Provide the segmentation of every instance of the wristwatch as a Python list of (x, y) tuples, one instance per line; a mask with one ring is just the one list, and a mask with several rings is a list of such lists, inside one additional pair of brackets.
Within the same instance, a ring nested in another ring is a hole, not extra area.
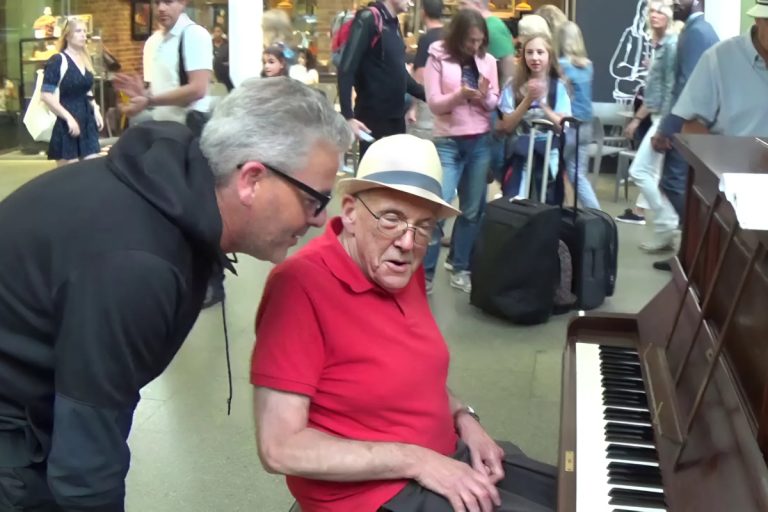
[(472, 407), (468, 405), (464, 405), (463, 407), (457, 410), (454, 414), (454, 424), (459, 414), (466, 413), (476, 420), (477, 422), (481, 422), (479, 416), (476, 412)]

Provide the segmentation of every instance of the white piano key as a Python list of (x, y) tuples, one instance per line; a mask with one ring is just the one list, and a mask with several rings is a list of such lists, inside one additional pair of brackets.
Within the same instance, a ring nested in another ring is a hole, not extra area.
[[(636, 443), (617, 441), (608, 442), (605, 438), (605, 427), (608, 423), (651, 427), (650, 423), (640, 421), (611, 419), (607, 421), (604, 417), (605, 406), (602, 395), (604, 389), (600, 365), (600, 351), (598, 345), (576, 342), (576, 512), (611, 512), (617, 509), (635, 512), (665, 512), (664, 507), (615, 505), (610, 504), (610, 489), (624, 489), (663, 493), (663, 488), (640, 486), (636, 487), (628, 484), (612, 484), (608, 482), (608, 466), (610, 462), (618, 462), (637, 467), (659, 467), (658, 463), (609, 457), (605, 450), (609, 444), (634, 447), (654, 447), (653, 443)], [(628, 406), (611, 406), (615, 409), (649, 412), (647, 408)]]

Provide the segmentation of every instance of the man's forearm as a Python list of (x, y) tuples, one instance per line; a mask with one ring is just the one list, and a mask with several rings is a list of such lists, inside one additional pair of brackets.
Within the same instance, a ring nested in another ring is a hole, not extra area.
[(376, 480), (409, 479), (415, 478), (418, 462), (424, 458), (419, 454), (426, 449), (413, 445), (384, 442), (366, 442), (343, 439), (308, 428), (283, 441), (280, 446), (267, 450), (260, 448), (260, 455), (262, 462), (267, 470), (274, 473), (327, 481), (350, 482)]
[(151, 96), (150, 104), (153, 106), (173, 106), (186, 107), (202, 98), (194, 84), (186, 84), (186, 85), (158, 95)]

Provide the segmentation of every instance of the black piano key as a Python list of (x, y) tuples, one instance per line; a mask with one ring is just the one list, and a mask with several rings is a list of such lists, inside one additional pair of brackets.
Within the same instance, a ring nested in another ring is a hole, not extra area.
[(601, 354), (600, 359), (604, 362), (623, 362), (636, 364), (640, 364), (640, 361), (637, 355), (631, 354), (626, 354), (614, 353), (612, 354)]
[(606, 407), (604, 414), (604, 419), (611, 421), (624, 421), (651, 424), (650, 412), (646, 411), (641, 411), (620, 409), (613, 407)]
[(614, 483), (618, 485), (632, 485), (632, 482), (637, 482), (639, 487), (641, 485), (647, 487), (661, 489), (663, 486), (661, 476), (659, 475), (648, 474), (640, 472), (636, 472), (632, 473), (625, 473), (609, 474), (609, 483)]
[(609, 395), (604, 397), (603, 402), (605, 406), (622, 407), (631, 407), (639, 409), (648, 410), (647, 401), (644, 396), (637, 397), (618, 395)]
[(645, 387), (642, 380), (634, 379), (620, 379), (603, 377), (601, 381), (604, 388), (609, 389), (630, 389), (640, 391), (645, 391)]
[(615, 362), (605, 361), (600, 364), (601, 371), (620, 371), (636, 373), (640, 373), (640, 365), (634, 364), (629, 364), (621, 362)]
[(609, 492), (609, 504), (614, 505), (634, 506), (639, 507), (647, 506), (662, 508), (667, 507), (662, 493), (646, 491), (623, 489), (611, 489)]
[(651, 475), (656, 475), (661, 476), (661, 472), (658, 466), (654, 466), (642, 465), (626, 462), (611, 461), (608, 465), (608, 473), (609, 475), (613, 473), (617, 474), (628, 473), (641, 473)]
[(615, 374), (619, 374), (625, 378), (631, 378), (642, 379), (642, 374), (639, 367), (635, 367), (618, 365), (601, 365), (600, 371), (601, 373), (601, 377), (605, 377), (607, 373)]
[(663, 491), (663, 486), (661, 481), (659, 480), (650, 479), (638, 476), (631, 477), (615, 477), (609, 478), (608, 483), (617, 486), (629, 486), (649, 489), (650, 490), (658, 490), (659, 492)]
[(637, 349), (630, 347), (611, 346), (603, 345), (599, 347), (600, 352), (613, 353), (617, 352), (622, 353), (631, 353), (638, 354)]
[(607, 370), (601, 372), (602, 377), (609, 378), (618, 379), (637, 380), (642, 381), (642, 377), (632, 374), (617, 372)]
[(631, 435), (637, 435), (645, 438), (649, 440), (654, 440), (654, 435), (653, 430), (651, 427), (635, 425), (629, 425), (611, 422), (609, 420), (604, 427), (604, 431), (608, 433), (623, 433)]
[(609, 444), (606, 450), (609, 459), (617, 459), (635, 461), (641, 462), (658, 463), (658, 456), (656, 450), (653, 448), (630, 447), (613, 444)]
[(623, 434), (608, 434), (605, 436), (605, 440), (612, 443), (623, 443), (627, 444), (640, 445), (650, 447), (656, 446), (651, 442), (641, 437)]

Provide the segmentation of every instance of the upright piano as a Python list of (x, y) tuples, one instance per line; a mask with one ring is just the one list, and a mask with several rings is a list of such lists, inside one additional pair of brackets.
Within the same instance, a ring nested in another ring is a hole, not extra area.
[(637, 314), (580, 313), (569, 325), (564, 353), (558, 487), (558, 512), (672, 511), (677, 512), (768, 512), (768, 262), (768, 232), (743, 230), (739, 227), (733, 207), (719, 190), (720, 177), (727, 172), (768, 173), (768, 148), (756, 139), (701, 135), (681, 135), (674, 142), (690, 165), (685, 216), (680, 251), (672, 261), (672, 280)]

